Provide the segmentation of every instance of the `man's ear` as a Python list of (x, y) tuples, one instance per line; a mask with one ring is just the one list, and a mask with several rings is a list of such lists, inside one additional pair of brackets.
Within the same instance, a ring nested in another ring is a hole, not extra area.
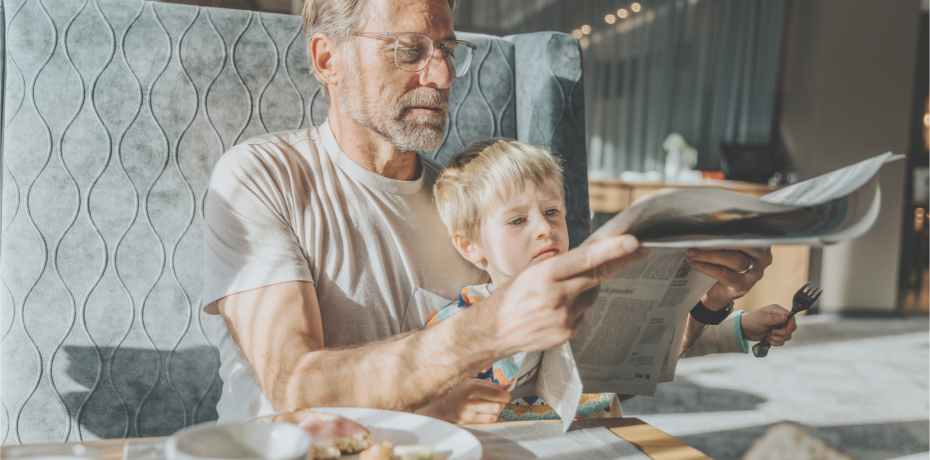
[(336, 48), (334, 43), (327, 35), (320, 33), (315, 33), (311, 39), (310, 50), (312, 55), (311, 60), (317, 75), (325, 82), (330, 85), (334, 85), (338, 82), (335, 64), (335, 56)]
[(476, 244), (461, 234), (456, 233), (452, 236), (453, 244), (463, 258), (481, 267), (487, 267), (488, 263), (481, 250)]

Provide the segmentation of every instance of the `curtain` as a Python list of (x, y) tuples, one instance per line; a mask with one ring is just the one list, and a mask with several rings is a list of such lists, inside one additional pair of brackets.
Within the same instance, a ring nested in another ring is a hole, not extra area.
[[(464, 2), (456, 14), (456, 29), (502, 35), (540, 30), (558, 30), (568, 33), (587, 24), (591, 31), (580, 39), (583, 51), (588, 161), (591, 178), (616, 177), (623, 171), (663, 171), (664, 163), (663, 139), (672, 132), (677, 132), (699, 151), (698, 169), (721, 170), (720, 143), (771, 143), (779, 69), (784, 0), (639, 0), (640, 12), (634, 12), (630, 1), (590, 0), (582, 2), (562, 0), (473, 0)], [(621, 7), (627, 11), (626, 19), (615, 17)], [(614, 15), (615, 24), (608, 24), (605, 16)]]

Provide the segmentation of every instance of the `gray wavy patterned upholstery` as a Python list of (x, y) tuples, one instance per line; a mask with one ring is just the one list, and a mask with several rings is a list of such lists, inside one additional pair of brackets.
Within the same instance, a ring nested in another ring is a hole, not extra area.
[(581, 60), (581, 50), (577, 41), (566, 34), (549, 32), (512, 35), (504, 38), (515, 45), (515, 79), (517, 83), (517, 140), (544, 146), (562, 159), (564, 168), (565, 196), (568, 213), (566, 215), (572, 248), (578, 246), (589, 234), (590, 216), (587, 187), (587, 155), (585, 146), (584, 101)]
[[(202, 280), (201, 219), (204, 194), (214, 162), (232, 145), (264, 132), (301, 128), (323, 123), (327, 108), (308, 70), (298, 17), (125, 0), (4, 0), (0, 6), (3, 18), (2, 239), (0, 246), (0, 331), (2, 335), (0, 431), (3, 444), (88, 440), (102, 438), (166, 435), (188, 425), (217, 418), (215, 408), (221, 386), (214, 343), (219, 322), (198, 309)], [(581, 98), (580, 52), (575, 41), (561, 34), (535, 34), (505, 39), (461, 33), (480, 47), (470, 76), (455, 81), (446, 141), (431, 156), (441, 161), (474, 140), (501, 135), (546, 145), (566, 160), (573, 244), (587, 234), (587, 203)]]

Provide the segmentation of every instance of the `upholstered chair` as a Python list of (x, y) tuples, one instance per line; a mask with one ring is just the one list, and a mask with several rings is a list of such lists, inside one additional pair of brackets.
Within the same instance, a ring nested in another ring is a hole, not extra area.
[[(261, 133), (307, 128), (324, 122), (328, 108), (309, 70), (299, 17), (128, 0), (4, 0), (2, 4), (2, 188), (0, 242), (0, 331), (2, 335), (0, 433), (3, 445), (165, 435), (192, 424), (213, 420), (222, 383), (218, 377), (218, 354), (213, 344), (222, 320), (203, 314), (199, 306), (202, 283), (202, 217), (204, 195), (214, 163), (229, 147)], [(587, 236), (588, 214), (580, 48), (575, 40), (561, 33), (534, 33), (503, 38), (460, 33), (479, 47), (468, 76), (455, 80), (451, 95), (451, 115), (442, 147), (425, 155), (444, 163), (450, 155), (475, 140), (502, 135), (545, 146), (565, 161), (569, 227), (573, 246)]]

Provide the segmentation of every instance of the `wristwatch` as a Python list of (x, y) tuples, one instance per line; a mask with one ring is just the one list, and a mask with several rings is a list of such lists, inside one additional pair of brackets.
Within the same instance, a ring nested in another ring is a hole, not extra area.
[(713, 311), (709, 309), (699, 300), (695, 307), (690, 311), (690, 315), (699, 322), (708, 325), (718, 325), (732, 313), (734, 306), (734, 302), (730, 302), (722, 309), (717, 311)]

